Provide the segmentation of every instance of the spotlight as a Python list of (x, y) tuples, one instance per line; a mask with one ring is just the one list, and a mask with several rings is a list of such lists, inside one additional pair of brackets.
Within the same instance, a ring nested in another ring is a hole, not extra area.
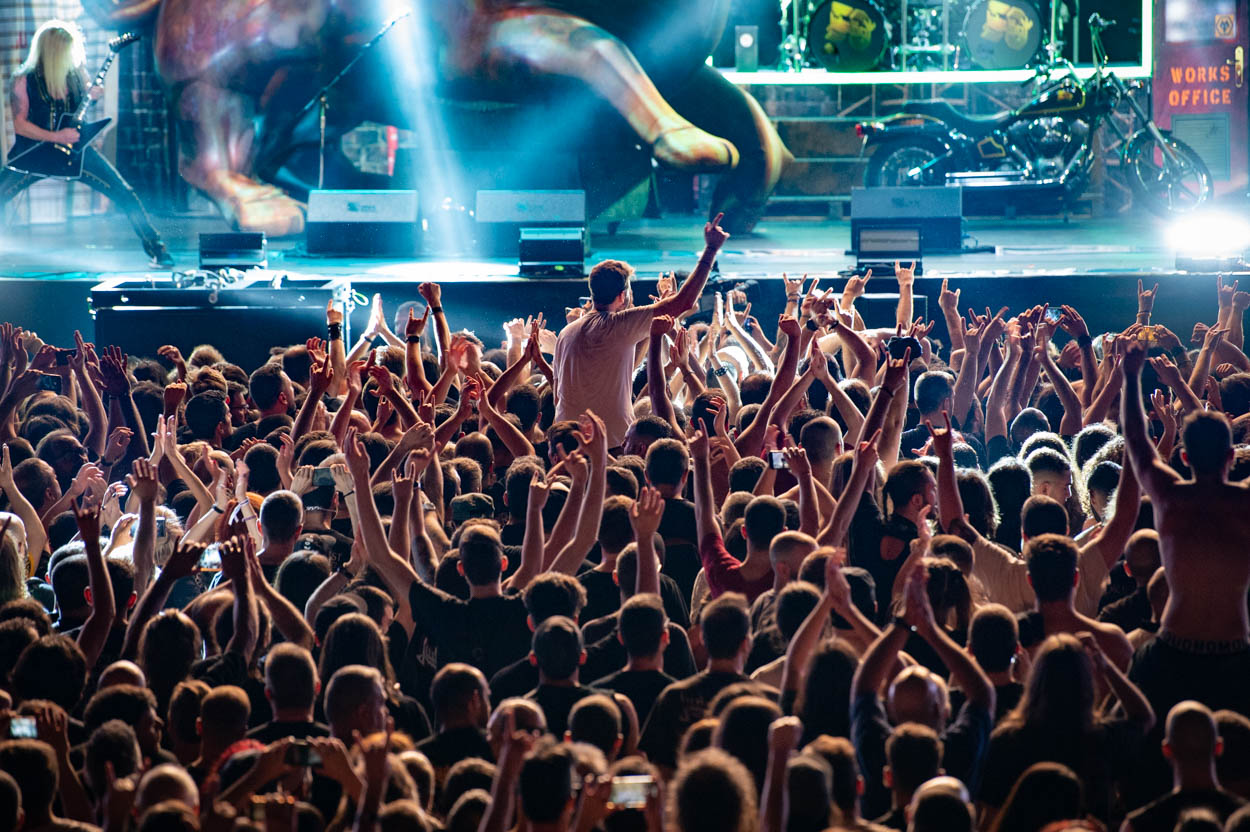
[(1175, 220), (1168, 228), (1166, 235), (1169, 246), (1175, 250), (1175, 268), (1180, 271), (1205, 274), (1248, 270), (1243, 256), (1250, 248), (1250, 222), (1238, 215), (1217, 211), (1208, 211)]
[(1185, 255), (1215, 258), (1243, 255), (1250, 247), (1250, 222), (1241, 216), (1228, 213), (1211, 211), (1184, 217), (1173, 222), (1168, 228), (1167, 235), (1169, 246), (1175, 250), (1178, 256)]

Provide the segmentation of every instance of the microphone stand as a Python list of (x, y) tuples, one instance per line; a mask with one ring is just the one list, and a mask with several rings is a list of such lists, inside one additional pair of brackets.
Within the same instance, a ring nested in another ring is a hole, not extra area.
[(322, 189), (324, 182), (324, 172), (328, 99), (328, 94), (336, 85), (367, 53), (379, 41), (401, 20), (411, 15), (411, 11), (405, 11), (388, 21), (369, 41), (362, 45), (356, 53), (329, 82), (324, 85), (301, 109), (294, 120), (297, 124), (313, 106), (319, 106), (319, 153), (318, 190)]

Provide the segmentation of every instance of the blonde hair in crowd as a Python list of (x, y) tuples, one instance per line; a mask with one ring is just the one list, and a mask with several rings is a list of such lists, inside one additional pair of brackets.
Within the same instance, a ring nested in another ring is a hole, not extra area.
[(85, 64), (85, 52), (81, 30), (71, 22), (54, 19), (43, 23), (35, 34), (28, 57), (19, 70), (19, 75), (27, 75), (38, 69), (42, 71), (49, 94), (54, 98), (64, 99), (68, 96), (69, 88), (68, 80), (70, 73), (79, 69)]

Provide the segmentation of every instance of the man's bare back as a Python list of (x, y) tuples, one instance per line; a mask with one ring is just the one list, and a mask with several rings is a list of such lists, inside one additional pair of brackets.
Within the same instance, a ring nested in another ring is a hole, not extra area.
[(1184, 481), (1164, 486), (1153, 495), (1156, 526), (1160, 536), (1161, 554), (1170, 592), (1162, 620), (1162, 629), (1176, 638), (1204, 642), (1244, 642), (1250, 639), (1250, 619), (1247, 612), (1247, 592), (1250, 588), (1250, 552), (1244, 542), (1250, 535), (1250, 489), (1240, 484)]

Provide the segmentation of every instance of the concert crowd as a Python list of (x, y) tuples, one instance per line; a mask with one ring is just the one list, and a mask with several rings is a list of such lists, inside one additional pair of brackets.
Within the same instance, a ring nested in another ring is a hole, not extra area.
[(1241, 324), (1250, 293), (1213, 285), (1210, 318), (1179, 334), (1150, 322), (1159, 289), (1138, 288), (1138, 316), (1119, 333), (1093, 334), (1073, 307), (984, 310), (944, 284), (938, 303), (947, 343), (913, 312), (912, 270), (871, 278), (873, 289), (898, 293), (897, 322), (871, 330), (855, 309), (870, 278), (852, 277), (840, 293), (786, 277), (786, 309), (776, 322), (755, 319), (738, 290), (706, 299), (710, 314), (694, 314), (725, 234), (713, 220), (694, 269), (664, 277), (651, 300), (632, 296), (630, 266), (606, 260), (589, 273), (590, 302), (558, 322), (517, 318), (492, 337), (454, 330), (457, 314), (430, 282), (389, 321), (377, 297), (361, 337), (346, 344), (342, 308), (326, 308), (326, 329), (252, 367), (232, 363), (225, 326), (141, 357), (101, 343), (45, 344), (17, 321), (0, 325), (0, 829), (39, 832), (213, 831), (681, 832), (1250, 830), (1250, 489), (1250, 369)]

